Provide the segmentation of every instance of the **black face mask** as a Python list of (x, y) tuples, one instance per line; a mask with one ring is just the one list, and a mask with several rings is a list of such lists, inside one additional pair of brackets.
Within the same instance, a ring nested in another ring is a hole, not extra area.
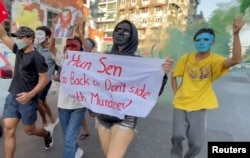
[(131, 38), (131, 27), (130, 25), (126, 23), (123, 23), (119, 25), (118, 26), (115, 30), (113, 34), (113, 38), (114, 44), (115, 44), (120, 47), (122, 47), (126, 45)]

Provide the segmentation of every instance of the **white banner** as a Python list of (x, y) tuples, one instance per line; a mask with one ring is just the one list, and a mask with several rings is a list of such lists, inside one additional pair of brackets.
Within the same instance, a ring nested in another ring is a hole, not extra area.
[(60, 78), (62, 88), (65, 93), (75, 98), (88, 108), (97, 113), (107, 114), (121, 118), (124, 118), (124, 115), (128, 115), (140, 117), (146, 117), (157, 102), (158, 94), (161, 87), (164, 73), (161, 65), (164, 63), (164, 60), (147, 58), (104, 54), (98, 53), (90, 53), (69, 51), (69, 55), (68, 59), (65, 59), (62, 66), (62, 70)]

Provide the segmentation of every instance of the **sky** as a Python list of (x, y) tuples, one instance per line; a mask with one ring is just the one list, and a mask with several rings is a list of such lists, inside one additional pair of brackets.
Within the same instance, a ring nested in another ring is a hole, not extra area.
[[(198, 7), (197, 13), (199, 14), (201, 10), (203, 13), (205, 18), (208, 19), (210, 16), (213, 10), (215, 10), (217, 8), (217, 4), (220, 3), (225, 3), (232, 2), (235, 0), (200, 0), (200, 3)], [(247, 48), (245, 46), (250, 46), (250, 40), (249, 36), (250, 32), (250, 27), (249, 25), (245, 25), (243, 29), (245, 30), (241, 31), (240, 36), (242, 46), (244, 46), (244, 48), (243, 49)]]
[(198, 13), (202, 10), (204, 15), (206, 19), (208, 19), (214, 9), (218, 8), (217, 7), (216, 5), (219, 3), (227, 3), (233, 1), (231, 0), (200, 0), (200, 3), (198, 7)]

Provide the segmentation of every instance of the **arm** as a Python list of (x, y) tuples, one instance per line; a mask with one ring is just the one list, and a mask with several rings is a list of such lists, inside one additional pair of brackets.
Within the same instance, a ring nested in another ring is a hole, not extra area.
[(46, 72), (44, 73), (39, 73), (39, 81), (37, 85), (29, 92), (27, 92), (31, 95), (31, 99), (32, 98), (42, 90), (45, 88), (49, 81), (48, 73)]
[(53, 19), (52, 23), (51, 34), (49, 41), (49, 49), (55, 58), (56, 56), (57, 50), (55, 46), (56, 44), (55, 43), (56, 39), (54, 37), (55, 28), (56, 20), (58, 19)]
[(176, 77), (173, 76), (173, 74), (172, 72), (171, 79), (171, 85), (174, 93), (175, 95), (178, 89)]
[[(76, 29), (75, 27), (76, 32), (80, 38), (82, 43), (84, 47), (86, 52), (91, 52), (91, 49), (87, 42), (87, 41), (84, 37), (84, 30), (82, 30), (82, 34), (80, 28), (80, 23), (81, 23), (80, 19), (77, 19), (76, 22)], [(83, 26), (85, 26), (85, 21), (82, 22)]]
[(11, 50), (13, 50), (14, 44), (13, 40), (8, 36), (5, 30), (3, 25), (1, 23), (0, 25), (0, 39), (2, 40), (4, 44), (6, 44), (7, 47)]
[(168, 79), (167, 74), (168, 73), (170, 72), (172, 68), (173, 60), (172, 58), (166, 58), (165, 63), (162, 64), (163, 69), (165, 73), (164, 78), (163, 76), (162, 84), (161, 88), (159, 92), (159, 97), (161, 95), (164, 89), (166, 83)]
[(239, 63), (240, 63), (241, 59), (241, 45), (239, 35), (239, 33), (244, 24), (245, 23), (241, 20), (243, 19), (235, 19), (233, 25), (233, 42), (232, 57), (225, 60), (224, 64), (223, 65), (224, 68), (228, 68)]

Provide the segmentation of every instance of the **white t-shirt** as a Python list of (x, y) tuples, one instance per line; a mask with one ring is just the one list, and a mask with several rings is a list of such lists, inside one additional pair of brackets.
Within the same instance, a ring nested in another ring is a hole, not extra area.
[[(75, 109), (84, 108), (85, 106), (77, 101), (76, 99), (70, 96), (64, 92), (63, 91), (61, 87), (62, 86), (60, 86), (58, 94), (58, 102), (57, 104), (58, 108), (67, 109)], [(61, 66), (63, 62), (63, 53), (61, 52), (57, 52), (56, 59), (55, 59), (57, 64), (59, 65), (57, 66)]]
[(84, 108), (85, 106), (79, 102), (75, 98), (71, 97), (67, 94), (63, 92), (62, 88), (60, 87), (58, 95), (58, 102), (57, 104), (58, 108), (67, 109), (75, 109)]

